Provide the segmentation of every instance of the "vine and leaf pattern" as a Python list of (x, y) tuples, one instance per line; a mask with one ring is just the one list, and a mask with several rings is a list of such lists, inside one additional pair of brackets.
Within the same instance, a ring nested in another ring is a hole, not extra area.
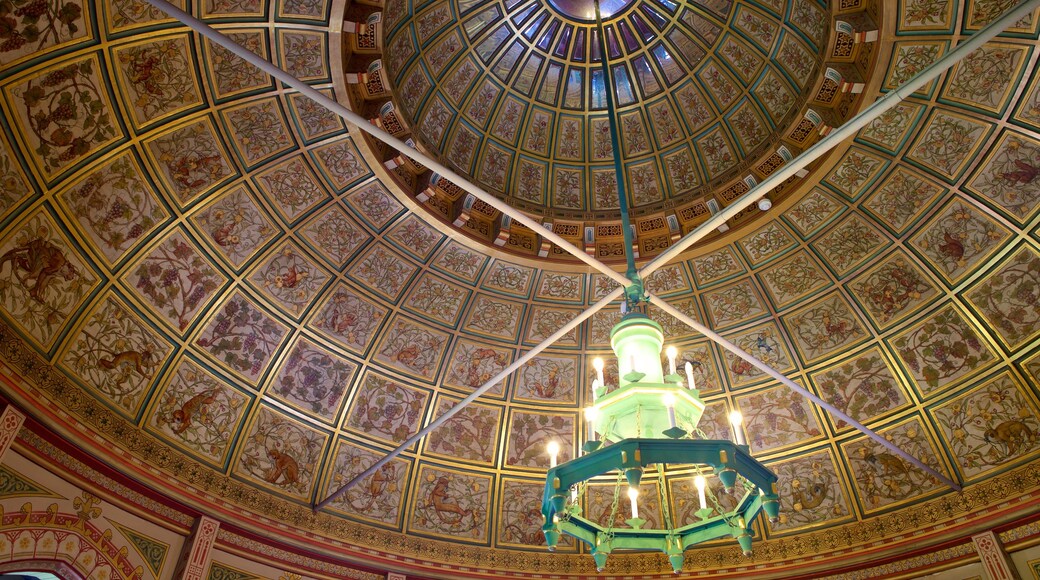
[(272, 355), (286, 335), (286, 328), (265, 314), (242, 295), (236, 292), (211, 319), (209, 325), (195, 343), (226, 365), (232, 370), (242, 374), (249, 380), (255, 382), (263, 372)]
[[(870, 439), (861, 439), (844, 446), (845, 457), (853, 472), (853, 478), (865, 511), (872, 511), (897, 503), (902, 503), (943, 488), (943, 484), (939, 480)], [(898, 447), (940, 473), (946, 472), (939, 462), (929, 441), (929, 436), (919, 419), (915, 418), (909, 422), (879, 431), (881, 435)]]
[(145, 125), (165, 115), (200, 102), (201, 98), (190, 60), (186, 37), (180, 37), (127, 47), (117, 52), (116, 60), (126, 84), (130, 107), (138, 124)]
[(520, 370), (516, 386), (515, 397), (531, 400), (553, 401), (564, 402), (576, 400), (576, 382), (577, 376), (576, 361), (571, 357), (543, 355), (534, 358), (523, 365)]
[(272, 395), (305, 412), (330, 422), (335, 420), (357, 368), (355, 364), (329, 353), (307, 340), (301, 340), (291, 351), (269, 389)]
[(563, 463), (570, 460), (574, 439), (574, 420), (572, 415), (552, 415), (514, 411), (510, 427), (509, 446), (506, 461), (507, 465), (537, 468), (546, 468), (548, 464), (548, 456), (545, 445), (549, 441), (556, 441), (560, 447), (558, 462)]
[[(491, 464), (495, 461), (497, 436), (500, 420), (500, 412), (497, 408), (476, 404), (472, 404), (465, 407), (437, 429), (427, 436), (426, 450), (435, 454), (487, 464)], [(443, 415), (456, 405), (456, 401), (442, 399), (437, 406), (436, 416)]]
[(157, 160), (169, 186), (182, 204), (186, 204), (203, 192), (230, 177), (235, 173), (209, 123), (204, 119), (157, 138), (148, 145)]
[(230, 443), (249, 402), (249, 398), (191, 361), (184, 359), (178, 366), (173, 378), (160, 395), (158, 404), (147, 423), (164, 436), (202, 456), (212, 464), (222, 465), (230, 449)]
[(923, 207), (929, 203), (942, 192), (941, 188), (898, 167), (885, 182), (864, 202), (863, 207), (877, 216), (895, 231), (900, 232), (917, 216)]
[(926, 397), (993, 361), (995, 357), (979, 338), (979, 333), (961, 317), (952, 306), (947, 306), (897, 338), (893, 342), (896, 351), (918, 384), (918, 388)]
[(463, 288), (431, 276), (424, 276), (406, 300), (406, 307), (415, 310), (447, 324), (452, 325), (456, 322), (464, 302), (468, 295), (468, 291)]
[(98, 63), (92, 57), (51, 69), (12, 90), (28, 128), (32, 148), (48, 175), (53, 175), (65, 169), (97, 148), (110, 142), (119, 136), (119, 129), (114, 119), (103, 82), (99, 78)]
[(943, 434), (951, 447), (951, 452), (966, 477), (975, 477), (997, 467), (1008, 464), (1035, 453), (1040, 441), (1040, 421), (1028, 399), (1009, 375), (1004, 374), (983, 386), (935, 410), (934, 414)]
[(325, 285), (329, 278), (328, 274), (304, 255), (300, 249), (290, 242), (275, 252), (267, 262), (251, 276), (251, 280), (276, 300), (291, 314), (299, 315), (309, 306), (312, 300)]
[(781, 508), (778, 522), (769, 524), (772, 532), (785, 532), (830, 521), (850, 518), (851, 512), (847, 497), (833, 462), (828, 453), (825, 451), (769, 466), (778, 476), (778, 480)]
[(59, 45), (89, 33), (84, 17), (82, 4), (73, 0), (66, 2), (42, 0), (4, 0), (0, 5), (0, 64), (7, 64), (26, 54), (38, 53), (48, 48)]
[[(461, 339), (457, 344), (449, 363), (445, 384), (463, 387), (476, 390), (504, 369), (512, 358), (510, 350), (474, 343)], [(504, 391), (504, 381), (498, 383), (485, 393), (491, 395), (501, 395)]]
[(430, 394), (426, 391), (404, 385), (379, 375), (368, 374), (356, 396), (346, 426), (359, 430), (376, 438), (394, 443), (402, 442), (418, 431), (426, 406)]
[(196, 315), (227, 279), (216, 271), (183, 235), (177, 232), (155, 246), (131, 272), (127, 279), (130, 286), (157, 312), (161, 313), (176, 329), (183, 331), (190, 325)]
[[(908, 399), (877, 349), (874, 349), (854, 359), (820, 373), (814, 375), (813, 379), (822, 398), (857, 421), (865, 422), (907, 404)], [(844, 429), (849, 426), (843, 419), (832, 418), (837, 430)]]
[(984, 195), (1003, 208), (1019, 221), (1023, 221), (1034, 212), (1040, 200), (1040, 144), (1033, 140), (1014, 133), (1005, 134), (983, 167), (969, 182), (968, 187)]
[(129, 155), (122, 155), (96, 169), (77, 185), (60, 196), (105, 258), (111, 264), (118, 262), (128, 251), (168, 217), (167, 212), (146, 183), (135, 163)]
[(387, 309), (365, 300), (358, 294), (341, 283), (332, 294), (330, 298), (312, 321), (312, 325), (355, 353), (363, 353), (374, 338), (375, 332), (387, 314)]
[(436, 333), (415, 323), (399, 318), (387, 332), (377, 354), (377, 359), (428, 379), (432, 380), (437, 372), (443, 351), (447, 343), (447, 335), (438, 332)]
[(955, 281), (961, 278), (1009, 237), (1008, 231), (992, 220), (982, 215), (969, 204), (959, 199), (949, 206), (940, 214), (919, 234), (911, 240), (911, 244), (918, 249), (935, 264), (948, 281)]
[(911, 265), (905, 256), (900, 253), (880, 264), (850, 285), (855, 294), (866, 307), (866, 311), (880, 327), (884, 327), (893, 321), (902, 317), (908, 312), (927, 301), (937, 294), (937, 290), (917, 268)]
[(427, 468), (418, 481), (411, 525), (412, 529), (459, 538), (474, 540), (483, 540), (487, 534), (488, 511), (490, 496), (491, 478), (483, 475), (455, 473), (433, 468)]
[(1040, 326), (1040, 256), (1025, 246), (1003, 264), (1004, 265), (968, 294), (969, 299), (975, 304), (1006, 344), (1013, 348), (1018, 346), (1036, 335)]
[(906, 157), (917, 160), (934, 169), (949, 180), (955, 178), (964, 164), (968, 161), (976, 148), (987, 132), (987, 126), (981, 123), (941, 112), (934, 115), (922, 135), (912, 147)]
[(193, 220), (215, 245), (216, 249), (226, 257), (234, 267), (239, 268), (261, 247), (269, 241), (278, 233), (278, 229), (264, 214), (253, 199), (243, 187), (235, 187), (212, 205), (193, 216)]
[(867, 333), (849, 307), (839, 295), (835, 294), (829, 298), (823, 299), (807, 309), (789, 317), (787, 321), (792, 333), (792, 337), (807, 361), (815, 360), (842, 347), (852, 344), (867, 337)]
[(741, 398), (738, 403), (744, 419), (743, 427), (747, 434), (747, 442), (756, 453), (779, 448), (819, 437), (823, 433), (807, 399), (785, 386), (781, 386)]
[(125, 415), (134, 417), (142, 404), (152, 382), (172, 348), (162, 341), (113, 298), (109, 296), (87, 321), (77, 334), (71, 345), (62, 357), (62, 364), (105, 399), (113, 404)]

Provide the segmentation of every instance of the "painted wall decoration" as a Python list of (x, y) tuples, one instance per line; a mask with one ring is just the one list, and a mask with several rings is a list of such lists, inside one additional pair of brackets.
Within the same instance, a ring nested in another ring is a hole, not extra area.
[[(496, 458), (497, 446), (497, 439), (495, 435), (498, 431), (502, 413), (501, 409), (482, 404), (472, 404), (465, 407), (441, 426), (426, 437), (426, 452), (454, 459), (466, 460), (484, 464), (493, 464)], [(441, 397), (435, 409), (435, 416), (440, 416), (457, 404), (457, 400)]]
[(575, 426), (575, 417), (570, 414), (562, 414), (552, 415), (514, 410), (510, 417), (509, 434), (509, 445), (506, 457), (506, 463), (511, 466), (526, 467), (537, 469), (545, 469), (550, 464), (545, 445), (550, 441), (556, 441), (560, 447), (558, 462), (563, 463), (573, 458), (573, 449), (576, 441)]
[(352, 402), (345, 425), (380, 440), (396, 444), (402, 442), (418, 431), (418, 425), (422, 421), (430, 395), (428, 391), (407, 385), (378, 374), (368, 373), (364, 377)]
[(449, 537), (459, 541), (482, 542), (487, 541), (491, 490), (491, 478), (482, 475), (461, 473), (422, 464), (419, 472), (416, 492), (412, 500), (409, 528), (413, 531)]
[(307, 339), (300, 339), (289, 351), (280, 369), (268, 388), (269, 395), (288, 404), (306, 414), (311, 415), (330, 423), (334, 423), (356, 373), (357, 365), (345, 359), (331, 354)]
[[(409, 466), (404, 460), (396, 460), (388, 463), (357, 485), (348, 490), (330, 504), (332, 508), (374, 523), (396, 527), (400, 524), (403, 513), (404, 504), (402, 500), (406, 489)], [(377, 450), (359, 446), (347, 440), (339, 440), (335, 456), (335, 465), (331, 470), (331, 477), (326, 487), (330, 490), (337, 489), (361, 473), (382, 457)]]
[(327, 434), (304, 424), (267, 406), (261, 406), (253, 417), (234, 466), (234, 472), (248, 478), (264, 487), (301, 500), (309, 500), (322, 455), (328, 438)]

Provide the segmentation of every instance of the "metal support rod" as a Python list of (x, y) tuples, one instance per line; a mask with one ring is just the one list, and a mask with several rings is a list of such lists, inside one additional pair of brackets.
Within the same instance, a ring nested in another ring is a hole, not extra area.
[(962, 489), (960, 485), (865, 426), (845, 413), (793, 381), (706, 326), (700, 323), (660, 298), (650, 294), (650, 302), (666, 313), (701, 333), (727, 350), (745, 360), (760, 370), (847, 423), (878, 443), (958, 492)]
[(644, 279), (658, 269), (667, 264), (695, 243), (758, 200), (774, 188), (801, 170), (906, 98), (979, 47), (998, 35), (1006, 28), (1040, 6), (1040, 0), (1026, 0), (976, 33), (906, 82), (882, 97), (844, 123), (808, 149), (767, 177), (763, 181), (704, 223), (693, 230), (641, 268), (639, 274)]
[(314, 511), (318, 511), (366, 478), (430, 432), (437, 428), (500, 381), (504, 380), (511, 374), (579, 325), (596, 312), (608, 305), (623, 293), (623, 288), (617, 288), (592, 305), (529, 351), (524, 354), (465, 398), (443, 413), (367, 469), (344, 484), (321, 501), (313, 505)]
[[(639, 282), (636, 288), (637, 293), (642, 294), (641, 284), (634, 258), (632, 232), (624, 177), (619, 134), (617, 125), (618, 121), (614, 99), (615, 86), (608, 62), (605, 35), (605, 30), (603, 26), (599, 0), (594, 0), (594, 7), (597, 37), (597, 44), (600, 54), (600, 60), (603, 78), (604, 98), (608, 114), (608, 124), (612, 147), (618, 198), (626, 260), (626, 277), (634, 283)], [(642, 296), (635, 296), (636, 301)], [(626, 297), (631, 301), (633, 297)]]
[(270, 62), (235, 42), (208, 24), (164, 0), (144, 0), (149, 4), (178, 20), (189, 28), (219, 45), (288, 86), (298, 91), (318, 104), (348, 121), (360, 130), (393, 147), (403, 154), (422, 163), (475, 197), (546, 238), (581, 261), (611, 278), (623, 286), (631, 285), (629, 279), (588, 254), (526, 214), (515, 209), (477, 186), (418, 149), (410, 147), (404, 142), (361, 116)]

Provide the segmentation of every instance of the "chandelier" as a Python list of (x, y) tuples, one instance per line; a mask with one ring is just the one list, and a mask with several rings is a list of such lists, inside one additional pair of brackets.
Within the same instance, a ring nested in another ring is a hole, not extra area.
[[(672, 346), (667, 350), (669, 373), (665, 376), (661, 360), (663, 329), (638, 308), (631, 308), (611, 332), (611, 344), (618, 362), (618, 385), (610, 390), (604, 380), (602, 359), (594, 361), (598, 377), (592, 381), (593, 404), (585, 409), (589, 437), (581, 456), (557, 466), (558, 444), (548, 444), (550, 463), (543, 496), (542, 511), (545, 521), (542, 529), (550, 550), (556, 549), (562, 532), (588, 545), (598, 571), (603, 571), (609, 553), (620, 550), (657, 550), (665, 553), (676, 574), (682, 569), (685, 550), (692, 545), (724, 537), (736, 538), (745, 555), (751, 554), (752, 524), (762, 511), (775, 523), (780, 511), (775, 474), (752, 456), (741, 432), (739, 411), (729, 414), (736, 441), (693, 438), (705, 407), (694, 384), (691, 363), (685, 365), (686, 385), (676, 371), (676, 350)], [(689, 465), (700, 508), (695, 514), (698, 521), (678, 523), (673, 516), (664, 484), (664, 474), (678, 465)], [(616, 473), (613, 506), (606, 527), (583, 516), (581, 505), (590, 479)], [(639, 502), (658, 500), (663, 528), (651, 530), (639, 516)], [(705, 476), (717, 476), (726, 492), (740, 495), (734, 507), (727, 510), (711, 493)], [(645, 471), (653, 466), (660, 479), (657, 498), (640, 498), (638, 489)], [(626, 487), (631, 513), (624, 527), (614, 527), (622, 487)]]
[[(730, 414), (735, 441), (699, 439), (697, 426), (705, 408), (696, 388), (690, 363), (685, 363), (686, 387), (676, 368), (676, 348), (667, 349), (669, 373), (665, 376), (661, 356), (664, 339), (662, 327), (646, 315), (647, 298), (635, 264), (621, 160), (611, 72), (608, 65), (599, 0), (593, 0), (600, 62), (602, 66), (603, 89), (613, 150), (629, 284), (625, 289), (622, 320), (611, 330), (611, 346), (617, 358), (618, 384), (612, 390), (605, 384), (602, 359), (594, 361), (597, 376), (591, 385), (593, 404), (585, 409), (589, 440), (582, 446), (583, 455), (557, 466), (558, 442), (547, 445), (550, 459), (542, 501), (543, 532), (550, 551), (555, 550), (563, 533), (588, 545), (598, 571), (603, 571), (609, 554), (618, 550), (656, 550), (665, 553), (676, 574), (683, 568), (684, 552), (689, 546), (728, 536), (736, 539), (746, 556), (751, 553), (753, 523), (762, 511), (775, 523), (780, 510), (776, 475), (752, 456), (740, 429), (741, 416), (737, 410)], [(665, 486), (665, 473), (677, 465), (690, 465), (699, 503), (694, 522), (679, 522), (674, 519)], [(616, 473), (613, 500), (606, 527), (583, 515), (581, 504), (590, 480)], [(662, 528), (652, 528), (639, 515), (639, 485), (648, 467), (656, 469), (659, 481), (657, 489)], [(724, 508), (708, 487), (705, 475), (718, 477), (726, 493), (741, 495), (732, 508)], [(626, 486), (632, 514), (623, 527), (615, 527), (621, 489)]]

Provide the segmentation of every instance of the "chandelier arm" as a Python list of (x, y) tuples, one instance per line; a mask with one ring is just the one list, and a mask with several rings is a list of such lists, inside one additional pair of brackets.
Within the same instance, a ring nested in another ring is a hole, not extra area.
[(910, 454), (872, 430), (785, 376), (765, 363), (745, 351), (738, 346), (676, 308), (666, 301), (654, 295), (649, 295), (650, 302), (665, 312), (699, 332), (727, 350), (743, 359), (797, 393), (803, 396), (866, 435), (887, 449), (913, 464), (938, 480), (956, 491), (960, 491), (962, 486)]
[(670, 262), (684, 251), (764, 196), (816, 160), (908, 97), (1011, 25), (1040, 6), (1040, 0), (1026, 0), (986, 26), (903, 84), (888, 93), (835, 129), (815, 144), (770, 175), (749, 191), (669, 247), (640, 269), (639, 276), (643, 279)]
[(377, 126), (288, 72), (240, 45), (208, 24), (164, 0), (144, 0), (149, 4), (182, 23), (192, 30), (218, 44), (277, 80), (294, 89), (326, 109), (346, 120), (355, 128), (366, 133), (430, 168), (462, 189), (545, 238), (587, 265), (603, 273), (624, 287), (631, 285), (632, 281), (595, 258), (531, 217), (485, 191), (436, 160)]
[(611, 303), (623, 293), (623, 289), (618, 287), (565, 324), (558, 330), (516, 360), (452, 407), (434, 419), (430, 423), (364, 471), (357, 475), (319, 502), (312, 505), (312, 509), (316, 512), (371, 475), (398, 455), (449, 419), (498, 383), (505, 379), (544, 350), (578, 326), (595, 313)]

